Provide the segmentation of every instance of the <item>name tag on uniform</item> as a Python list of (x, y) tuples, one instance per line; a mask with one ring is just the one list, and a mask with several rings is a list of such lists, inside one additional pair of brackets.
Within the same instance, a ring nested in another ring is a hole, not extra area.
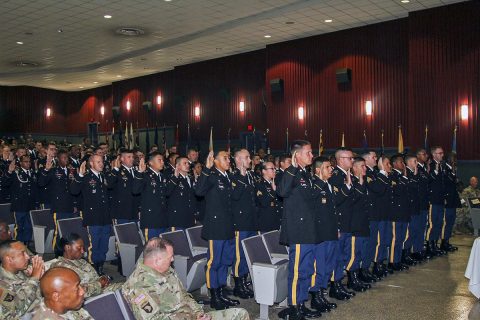
[(92, 189), (92, 193), (95, 194), (96, 193), (96, 189)]
[(326, 204), (327, 203), (327, 199), (326, 198), (322, 198), (322, 204)]

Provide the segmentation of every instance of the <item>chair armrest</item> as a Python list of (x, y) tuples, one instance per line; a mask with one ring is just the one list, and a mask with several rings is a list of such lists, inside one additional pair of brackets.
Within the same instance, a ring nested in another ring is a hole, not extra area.
[(46, 229), (48, 227), (41, 225), (33, 225), (33, 227), (42, 229)]
[(277, 269), (279, 268), (279, 266), (265, 263), (264, 263), (253, 263), (252, 268), (252, 269), (256, 267), (259, 268)]

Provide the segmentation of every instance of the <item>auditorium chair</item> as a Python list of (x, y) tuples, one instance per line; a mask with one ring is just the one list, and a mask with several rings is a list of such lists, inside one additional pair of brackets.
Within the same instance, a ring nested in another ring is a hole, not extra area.
[(288, 259), (288, 252), (287, 247), (279, 243), (280, 236), (280, 232), (277, 230), (264, 233), (261, 235), (266, 248), (270, 256), (272, 263), (276, 263), (278, 261)]
[(190, 247), (186, 236), (184, 230), (179, 230), (177, 231), (167, 232), (160, 235), (161, 237), (170, 241), (173, 245), (175, 257), (174, 264), (174, 268), (187, 291), (190, 292), (200, 288), (202, 288), (202, 293), (206, 290), (202, 287), (206, 282), (205, 270), (207, 261), (206, 254), (199, 254), (194, 256)]
[(258, 319), (268, 319), (268, 310), (271, 305), (278, 303), (282, 305), (286, 305), (286, 301), (288, 289), (288, 285), (287, 281), (288, 275), (288, 260), (281, 260), (272, 264), (270, 256), (263, 241), (262, 236), (256, 235), (242, 240), (242, 245), (244, 250), (252, 281), (256, 302), (260, 304), (260, 315)]
[(90, 243), (89, 236), (87, 230), (83, 225), (83, 220), (79, 217), (74, 218), (62, 219), (57, 220), (58, 228), (58, 237), (68, 237), (70, 234), (75, 233), (81, 237), (84, 242), (84, 246), (85, 250), (89, 247)]
[(53, 217), (50, 209), (44, 209), (40, 210), (30, 210), (30, 217), (33, 231), (33, 235), (35, 247), (35, 251), (40, 254), (49, 253), (53, 253), (54, 251), (52, 244), (55, 228)]
[(127, 303), (123, 298), (120, 290), (118, 290), (114, 292), (107, 292), (97, 296), (95, 296), (86, 300), (84, 305), (84, 309), (87, 310), (94, 319), (136, 320)]
[(13, 236), (15, 222), (15, 218), (13, 212), (11, 212), (11, 203), (3, 203), (5, 204), (0, 204), (0, 220), (5, 221), (9, 226), (10, 231)]
[(126, 278), (134, 271), (137, 260), (141, 257), (144, 245), (144, 242), (142, 238), (136, 223), (130, 222), (131, 223), (117, 224), (113, 226), (113, 227), (117, 242), (122, 265), (122, 273)]
[(201, 236), (201, 234), (203, 226), (201, 224), (200, 226), (196, 226), (189, 228), (188, 227), (185, 231), (189, 244), (189, 245), (194, 256), (198, 255), (199, 254), (207, 253), (208, 247), (208, 241), (203, 239)]

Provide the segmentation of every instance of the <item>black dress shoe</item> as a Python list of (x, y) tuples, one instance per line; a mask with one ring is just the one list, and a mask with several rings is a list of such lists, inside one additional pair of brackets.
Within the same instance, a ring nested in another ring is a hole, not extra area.
[(326, 298), (326, 294), (325, 290), (327, 289), (321, 289), (320, 292), (320, 296), (321, 298), (328, 307), (330, 311), (337, 308), (337, 304), (335, 303), (329, 302)]
[(374, 265), (372, 269), (372, 274), (377, 277), (377, 281), (382, 279), (384, 277), (384, 273), (382, 268), (380, 264), (376, 263), (374, 263)]
[(400, 266), (401, 270), (409, 270), (409, 266), (403, 263), (399, 263), (399, 268)]
[(387, 266), (388, 273), (392, 274), (396, 271), (400, 271), (400, 269), (397, 269), (397, 270), (394, 268), (394, 264), (393, 263), (389, 263)]
[(234, 277), (235, 286), (233, 291), (233, 295), (242, 299), (248, 299), (253, 297), (253, 292), (252, 294), (248, 291), (246, 289), (244, 286), (244, 285), (239, 277)]
[(310, 292), (311, 298), (310, 304), (311, 308), (316, 310), (320, 312), (330, 312), (330, 308), (326, 305), (321, 292), (320, 291), (316, 291), (314, 292)]
[(251, 297), (254, 297), (254, 292), (251, 288), (252, 283), (250, 282), (252, 281), (248, 281), (248, 274), (241, 277), (241, 282), (244, 289), (244, 290), (248, 292)]
[(351, 297), (347, 295), (339, 288), (338, 283), (339, 282), (331, 282), (329, 293), (329, 297), (339, 300), (349, 300)]
[(347, 284), (347, 288), (351, 289), (357, 292), (362, 292), (366, 291), (366, 289), (359, 281), (359, 280), (356, 275), (355, 271), (347, 271), (348, 279)]
[(341, 281), (338, 281), (337, 284), (339, 288), (343, 293), (351, 298), (355, 296), (357, 294), (353, 291), (350, 291), (346, 289)]
[(295, 320), (305, 320), (305, 318), (301, 310), (300, 306), (291, 306), (285, 309), (284, 309), (278, 313), (278, 317), (282, 319)]
[(358, 276), (361, 281), (365, 283), (373, 283), (377, 281), (376, 277), (375, 277), (366, 269), (360, 268), (358, 272)]
[(219, 299), (223, 301), (227, 306), (236, 306), (240, 304), (240, 301), (233, 299), (229, 298), (226, 294), (224, 290), (224, 287), (220, 287), (219, 289), (218, 287), (219, 295)]
[(303, 302), (300, 306), (301, 313), (302, 313), (304, 317), (308, 319), (309, 318), (316, 318), (321, 317), (321, 312), (320, 312), (316, 310), (312, 310), (306, 307), (304, 303)]
[(209, 289), (210, 293), (210, 307), (213, 309), (218, 310), (222, 310), (227, 309), (230, 307), (224, 303), (224, 302), (220, 297), (220, 292), (219, 288), (216, 289)]
[(458, 251), (458, 247), (451, 245), (447, 239), (446, 244), (448, 253), (449, 252), (451, 252)]

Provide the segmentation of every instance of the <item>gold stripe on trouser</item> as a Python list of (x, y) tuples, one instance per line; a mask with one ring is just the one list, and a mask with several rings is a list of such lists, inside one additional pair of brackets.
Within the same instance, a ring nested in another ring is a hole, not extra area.
[[(119, 248), (117, 239), (115, 237), (115, 255), (118, 256), (119, 254)], [(112, 219), (113, 225), (118, 225), (118, 223), (117, 219)]]
[(351, 258), (346, 268), (347, 271), (349, 271), (351, 267), (352, 266), (355, 259), (355, 236), (352, 236), (351, 241)]
[(18, 225), (16, 216), (16, 212), (13, 212), (14, 220), (15, 220), (14, 229), (14, 236), (13, 236), (15, 240), (17, 240), (18, 232)]
[(314, 260), (314, 268), (313, 272), (314, 271), (312, 276), (311, 279), (311, 287), (314, 287), (315, 286), (316, 276), (316, 260)]
[(53, 239), (52, 243), (52, 247), (54, 251), (55, 251), (57, 239), (58, 231), (57, 213), (55, 211), (53, 214), (54, 226), (55, 226)]
[(177, 230), (176, 229), (175, 227), (171, 227), (171, 231), (173, 232)]
[(332, 271), (332, 275), (330, 280), (333, 282), (335, 281), (335, 271)]
[(260, 235), (261, 235), (261, 231), (257, 231), (257, 234)]
[(298, 272), (300, 256), (300, 244), (296, 244), (295, 247), (296, 248), (294, 264), (294, 274), (292, 284), (292, 290), (291, 294), (292, 298), (292, 305), (297, 305), (297, 295), (296, 295), (298, 279)]
[(239, 231), (235, 231), (235, 255), (236, 259), (235, 260), (234, 275), (235, 277), (239, 277), (239, 273), (240, 255), (240, 248), (239, 243), (240, 245), (240, 238), (239, 240), (240, 234), (239, 236)]
[(89, 262), (89, 263), (93, 264), (92, 257), (92, 246), (93, 248), (92, 242), (92, 238), (89, 230), (89, 226), (87, 226), (87, 230), (89, 241), (89, 245), (87, 249), (88, 255), (87, 254), (87, 258)]
[(392, 222), (392, 240), (390, 250), (390, 262), (393, 263), (394, 263), (394, 256), (396, 235), (395, 224), (395, 222)]
[(144, 231), (145, 241), (148, 241), (148, 228), (145, 228)]
[(429, 227), (427, 231), (426, 238), (427, 241), (431, 240), (430, 239), (430, 235), (433, 227), (432, 224), (432, 204), (430, 204), (429, 209), (428, 219), (429, 223)]
[(83, 211), (79, 211), (79, 215), (82, 219), (83, 221)]
[(381, 240), (380, 231), (379, 229), (377, 232), (377, 243), (376, 247), (375, 252), (374, 262), (377, 262), (379, 248)]
[(407, 226), (405, 240), (403, 241), (402, 248), (405, 249), (404, 247), (405, 243), (409, 238), (409, 226), (411, 225), (407, 224)]
[(441, 238), (443, 240), (445, 239), (445, 235), (446, 223), (446, 208), (444, 208), (443, 221), (442, 231)]
[(210, 272), (211, 266), (213, 262), (214, 253), (213, 250), (213, 240), (209, 240), (209, 247), (210, 255), (209, 259), (207, 263), (206, 276), (206, 282), (207, 288), (211, 288), (210, 283)]

